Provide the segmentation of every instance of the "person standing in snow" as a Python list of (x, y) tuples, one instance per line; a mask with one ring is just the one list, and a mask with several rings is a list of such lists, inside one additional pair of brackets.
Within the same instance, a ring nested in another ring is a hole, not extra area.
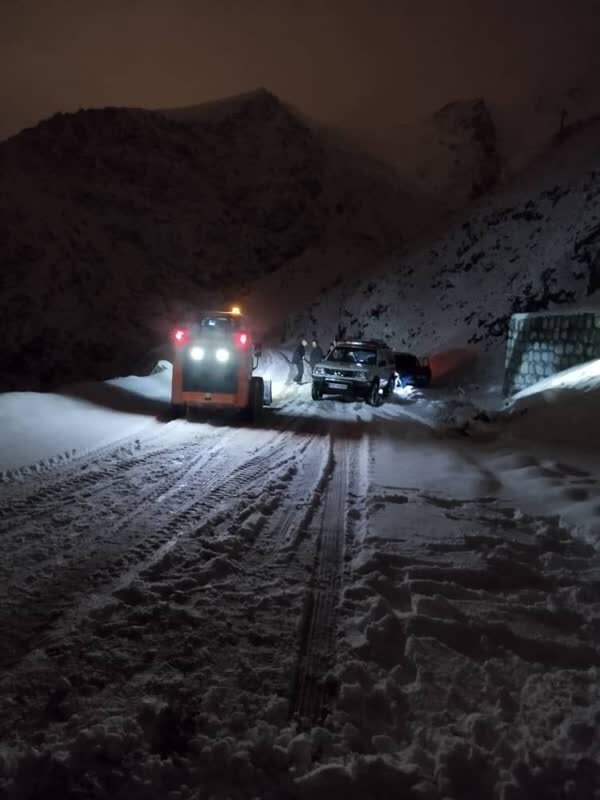
[(311, 373), (314, 373), (314, 369), (317, 364), (323, 359), (323, 351), (316, 339), (313, 339), (311, 343), (311, 348), (309, 357), (309, 361), (311, 369)]
[(301, 385), (304, 372), (304, 358), (307, 344), (307, 340), (302, 336), (299, 340), (293, 353), (292, 358), (292, 364), (296, 366), (297, 372), (296, 378), (294, 379), (297, 384)]

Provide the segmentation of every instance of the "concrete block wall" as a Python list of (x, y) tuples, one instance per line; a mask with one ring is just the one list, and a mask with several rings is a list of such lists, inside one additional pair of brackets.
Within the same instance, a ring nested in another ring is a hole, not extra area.
[(600, 358), (600, 311), (543, 312), (514, 314), (510, 319), (505, 365), (504, 388), (505, 394), (510, 395), (544, 378), (575, 365), (596, 358)]

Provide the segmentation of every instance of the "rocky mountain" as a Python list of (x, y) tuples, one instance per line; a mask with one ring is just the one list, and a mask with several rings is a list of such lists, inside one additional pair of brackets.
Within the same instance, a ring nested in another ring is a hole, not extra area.
[(191, 109), (165, 112), (112, 108), (57, 115), (0, 144), (0, 334), (3, 343), (0, 389), (48, 387), (64, 381), (112, 376), (132, 371), (142, 353), (168, 339), (169, 328), (185, 310), (238, 299), (257, 278), (277, 272), (285, 264), (340, 243), (374, 258), (401, 243), (431, 217), (431, 209), (413, 192), (407, 192), (391, 170), (368, 157), (337, 147), (271, 94), (262, 90), (224, 102)]
[[(499, 151), (496, 127), (492, 115), (482, 98), (468, 103), (449, 103), (433, 115), (433, 124), (440, 133), (439, 144), (449, 151), (449, 162), (447, 172), (448, 182), (457, 189), (468, 192), (469, 199), (475, 199), (497, 186), (502, 176), (503, 158)], [(469, 178), (464, 182), (465, 172)], [(460, 187), (461, 176), (464, 183)], [(431, 177), (435, 180), (435, 172)]]
[(565, 128), (546, 152), (513, 181), (457, 215), (450, 224), (406, 247), (402, 253), (385, 259), (361, 279), (349, 278), (327, 288), (306, 314), (298, 315), (291, 328), (295, 330), (318, 331), (323, 340), (338, 335), (386, 337), (396, 348), (433, 356), (434, 371), (440, 376), (463, 369), (472, 362), (499, 375), (503, 361), (508, 320), (513, 312), (544, 310), (561, 305), (600, 306), (600, 123), (593, 117), (588, 122)]
[(500, 351), (510, 311), (581, 300), (597, 286), (597, 126), (591, 121), (565, 125), (550, 150), (524, 173), (510, 180), (494, 118), (482, 99), (449, 103), (426, 121), (405, 130), (392, 167), (367, 155), (349, 140), (306, 119), (265, 90), (191, 108), (156, 111), (111, 108), (58, 115), (0, 144), (0, 333), (2, 337), (0, 390), (50, 388), (60, 383), (132, 373), (151, 349), (168, 342), (170, 329), (186, 312), (239, 300), (250, 310), (261, 334), (285, 338), (296, 332), (385, 334), (399, 347), (438, 353), (467, 348)]
[[(439, 224), (446, 230), (448, 216), (501, 185), (506, 178), (506, 161), (502, 153), (493, 115), (482, 98), (449, 103), (429, 117), (405, 127), (394, 137), (383, 163), (367, 159), (356, 138), (305, 120), (338, 162), (363, 166), (364, 174), (378, 173), (383, 180), (389, 173), (390, 164), (408, 192), (411, 201), (401, 211), (402, 219), (398, 221), (404, 231), (410, 231), (401, 247), (421, 232), (429, 232), (432, 225)], [(353, 278), (377, 270), (377, 262), (386, 263), (389, 255), (399, 249), (396, 243), (374, 255), (372, 248), (359, 247), (356, 237), (339, 236), (319, 242), (291, 259), (276, 273), (263, 275), (251, 283), (244, 295), (244, 304), (250, 309), (260, 331), (267, 337), (287, 336), (293, 328), (292, 318), (300, 311), (313, 303), (316, 296)], [(238, 97), (226, 102), (168, 112), (180, 119), (209, 114), (214, 118), (239, 103)], [(363, 208), (376, 207), (365, 194)]]
[(391, 131), (381, 130), (381, 139), (373, 144), (373, 149), (382, 155), (393, 166), (406, 182), (420, 193), (430, 196), (443, 212), (460, 210), (468, 203), (500, 184), (505, 176), (508, 161), (498, 133), (495, 116), (482, 97), (451, 102), (436, 111), (431, 117), (398, 127)]

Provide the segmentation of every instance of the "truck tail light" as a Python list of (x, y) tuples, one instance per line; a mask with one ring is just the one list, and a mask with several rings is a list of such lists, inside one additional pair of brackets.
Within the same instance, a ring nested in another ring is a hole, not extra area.
[(185, 344), (188, 340), (188, 330), (180, 328), (173, 331), (173, 338), (176, 345), (181, 345)]

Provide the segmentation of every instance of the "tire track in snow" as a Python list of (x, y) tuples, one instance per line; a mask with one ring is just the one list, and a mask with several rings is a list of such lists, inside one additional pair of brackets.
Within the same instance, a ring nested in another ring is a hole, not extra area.
[[(4, 653), (11, 652), (8, 642), (12, 642), (17, 654), (27, 650), (29, 639), (70, 605), (72, 596), (83, 591), (89, 591), (96, 585), (124, 559), (139, 558), (142, 552), (153, 545), (156, 535), (145, 536), (146, 530), (152, 530), (152, 516), (158, 499), (168, 493), (171, 500), (188, 485), (189, 480), (215, 458), (222, 457), (223, 446), (222, 441), (214, 449), (197, 453), (184, 463), (174, 474), (170, 471), (144, 492), (133, 507), (123, 511), (115, 522), (106, 526), (98, 537), (94, 528), (86, 535), (74, 535), (69, 527), (60, 533), (62, 540), (53, 541), (50, 555), (36, 560), (31, 568), (18, 571), (18, 565), (7, 561), (5, 566), (10, 567), (6, 586), (0, 597), (5, 619), (0, 622), (0, 640), (5, 640)], [(56, 552), (63, 553), (65, 540), (75, 538), (76, 547), (68, 552), (68, 556), (57, 563)], [(18, 554), (22, 560), (33, 551), (29, 548)], [(45, 545), (35, 543), (39, 551)], [(134, 529), (138, 535), (132, 535)]]
[[(271, 473), (274, 482), (280, 482), (283, 476), (279, 472), (288, 472), (291, 464), (296, 467), (315, 440), (313, 435), (298, 450), (294, 448), (292, 453), (286, 452), (288, 441), (300, 434), (307, 423), (302, 417), (296, 417), (288, 428), (278, 433), (258, 448), (250, 459), (242, 461), (224, 478), (224, 471), (218, 471), (202, 485), (202, 498), (194, 496), (190, 502), (179, 509), (162, 530), (172, 536), (149, 560), (128, 573), (121, 583), (130, 582), (138, 575), (150, 572), (158, 567), (161, 561), (182, 539), (190, 535), (199, 536), (204, 529), (211, 529), (215, 524), (219, 524), (223, 515), (232, 522), (246, 515), (253, 506), (247, 495), (255, 486), (260, 486), (266, 474)], [(283, 534), (290, 531), (290, 525), (285, 526), (285, 520), (282, 526), (271, 526), (279, 529), (279, 542)], [(202, 523), (191, 532), (190, 525), (195, 525), (202, 514)], [(253, 542), (255, 554), (260, 551)], [(285, 517), (296, 515), (292, 513)]]
[(326, 689), (323, 680), (333, 661), (336, 614), (342, 584), (346, 527), (346, 506), (348, 490), (349, 444), (343, 439), (333, 439), (331, 468), (318, 524), (318, 535), (312, 586), (307, 599), (302, 626), (300, 648), (292, 691), (291, 710), (299, 715), (315, 720), (319, 718), (324, 704)]
[[(142, 501), (127, 511), (113, 524), (102, 530), (101, 537), (91, 542), (82, 537), (76, 558), (72, 553), (68, 563), (61, 566), (58, 579), (54, 571), (40, 580), (39, 572), (51, 564), (52, 559), (46, 559), (32, 575), (19, 577), (6, 593), (6, 622), (0, 627), (0, 637), (6, 641), (5, 652), (12, 652), (7, 661), (13, 662), (26, 653), (36, 633), (56, 621), (73, 604), (73, 598), (84, 593), (89, 594), (98, 584), (109, 583), (111, 593), (116, 586), (131, 582), (135, 576), (153, 567), (163, 559), (192, 524), (204, 522), (219, 511), (225, 503), (236, 499), (253, 483), (263, 478), (266, 471), (280, 466), (290, 460), (288, 455), (272, 463), (279, 450), (285, 453), (285, 445), (302, 419), (294, 418), (280, 430), (275, 430), (259, 447), (255, 447), (256, 429), (226, 428), (213, 451), (200, 453), (166, 481), (161, 481), (144, 494)], [(85, 603), (76, 610), (79, 617), (98, 602), (97, 598), (91, 603)], [(245, 444), (254, 447), (254, 454), (248, 459)], [(118, 570), (124, 577), (115, 584), (114, 575)], [(21, 617), (23, 624), (15, 627), (15, 615)], [(96, 567), (95, 559), (99, 557), (103, 563)], [(33, 590), (29, 590), (27, 584), (33, 584)], [(97, 549), (90, 552), (90, 544)]]
[[(45, 634), (35, 640), (36, 647), (48, 647), (63, 640), (71, 631), (84, 622), (85, 618), (113, 602), (116, 594), (131, 587), (139, 579), (152, 582), (160, 581), (170, 566), (170, 555), (174, 548), (190, 537), (200, 536), (204, 530), (219, 522), (231, 512), (232, 503), (241, 509), (248, 506), (247, 493), (253, 485), (263, 480), (266, 468), (275, 471), (286, 468), (291, 457), (285, 456), (273, 464), (273, 451), (278, 452), (281, 444), (277, 438), (269, 442), (268, 452), (263, 455), (257, 455), (233, 469), (227, 478), (223, 480), (223, 470), (216, 471), (196, 488), (202, 491), (202, 498), (195, 497), (185, 504), (152, 535), (153, 550), (146, 558), (137, 550), (135, 563), (120, 574), (119, 578), (105, 584), (100, 592), (78, 602), (76, 608), (59, 618)], [(200, 515), (202, 519), (200, 526), (196, 527)], [(19, 659), (13, 659), (12, 666)]]
[[(160, 458), (175, 447), (174, 438), (186, 433), (180, 426), (173, 429), (171, 425), (166, 425), (156, 434), (142, 441), (139, 437), (130, 437), (120, 442), (95, 451), (63, 468), (58, 467), (51, 476), (35, 475), (35, 486), (14, 484), (0, 490), (0, 517), (8, 518), (6, 523), (0, 525), (0, 534), (9, 532), (15, 525), (11, 521), (12, 517), (19, 515), (19, 526), (24, 518), (33, 520), (49, 513), (55, 508), (75, 501), (78, 492), (85, 492), (89, 498), (115, 485), (125, 472), (142, 467), (153, 459)], [(166, 446), (155, 446), (167, 435), (172, 439)], [(134, 455), (130, 454), (133, 448), (140, 451)], [(40, 480), (43, 485), (39, 487)]]
[[(61, 492), (47, 505), (43, 504), (31, 515), (18, 516), (12, 522), (13, 536), (3, 539), (4, 550), (17, 549), (21, 563), (26, 562), (28, 558), (35, 564), (35, 572), (57, 561), (56, 553), (62, 548), (70, 549), (73, 542), (85, 543), (89, 537), (87, 532), (90, 515), (101, 505), (111, 508), (113, 517), (118, 511), (118, 501), (122, 502), (121, 520), (114, 524), (109, 520), (105, 535), (120, 531), (139, 514), (143, 503), (153, 501), (159, 492), (159, 503), (186, 489), (186, 484), (199, 469), (203, 469), (206, 460), (204, 452), (200, 448), (217, 443), (217, 448), (208, 453), (214, 459), (219, 450), (224, 448), (233, 436), (239, 436), (239, 429), (229, 427), (206, 434), (201, 426), (204, 436), (190, 439), (197, 429), (184, 423), (183, 432), (187, 437), (178, 445), (182, 430), (178, 431), (177, 441), (166, 447), (126, 460), (119, 468), (120, 475), (100, 483), (96, 488), (93, 483), (99, 473), (113, 475), (113, 464), (83, 475), (76, 475), (71, 483), (61, 481), (55, 492)], [(278, 433), (282, 447), (301, 420), (295, 417)], [(41, 536), (54, 538), (51, 556), (40, 559), (39, 554), (42, 547)], [(23, 525), (48, 516), (51, 526), (44, 524), (42, 534), (38, 529), (24, 530)], [(143, 490), (128, 485), (127, 481), (138, 479), (142, 472), (143, 484), (151, 487)], [(131, 509), (131, 495), (135, 490), (137, 505)], [(15, 567), (12, 562), (9, 568), (14, 578)], [(32, 540), (28, 545), (23, 543), (27, 536)], [(47, 496), (43, 488), (38, 496)], [(192, 462), (185, 459), (191, 452)], [(269, 439), (260, 446), (268, 447)], [(53, 485), (50, 491), (55, 494)], [(234, 458), (233, 469), (237, 462)]]
[[(287, 465), (290, 457), (284, 457), (280, 462), (273, 464), (271, 456), (267, 455), (256, 456), (233, 469), (227, 478), (223, 477), (223, 470), (218, 471), (196, 486), (194, 494), (200, 493), (203, 497), (194, 496), (182, 505), (156, 532), (153, 537), (156, 541), (163, 540), (162, 544), (155, 549), (149, 557), (137, 559), (133, 567), (121, 575), (117, 583), (111, 585), (107, 590), (111, 595), (120, 588), (129, 585), (139, 577), (157, 577), (162, 573), (162, 561), (184, 539), (192, 533), (199, 534), (205, 529), (209, 527), (225, 513), (229, 514), (232, 501), (243, 507), (248, 505), (247, 493), (253, 485), (262, 479), (266, 469), (277, 470)], [(87, 613), (90, 607), (79, 611)], [(198, 526), (199, 517), (202, 521)], [(193, 532), (190, 526), (194, 526)]]
[[(85, 533), (90, 527), (90, 515), (96, 512), (100, 504), (110, 507), (112, 516), (121, 513), (120, 519), (104, 528), (104, 535), (119, 531), (142, 510), (144, 503), (150, 502), (163, 491), (172, 493), (182, 488), (184, 480), (189, 478), (223, 447), (223, 436), (216, 434), (203, 439), (195, 439), (180, 445), (172, 445), (127, 461), (126, 468), (135, 477), (142, 473), (145, 488), (135, 494), (136, 505), (131, 508), (132, 489), (127, 483), (127, 474), (100, 484), (96, 492), (88, 488), (88, 478), (93, 481), (96, 472), (86, 474), (83, 489), (77, 475), (75, 492), (66, 487), (67, 493), (52, 501), (48, 507), (42, 506), (33, 517), (48, 517), (50, 525), (43, 525), (46, 540), (50, 537), (54, 537), (50, 557), (39, 558), (39, 552), (43, 544), (39, 539), (36, 529), (28, 531), (22, 524), (34, 521), (25, 513), (25, 521), (19, 516), (13, 523), (16, 534), (5, 538), (3, 542), (4, 550), (10, 552), (11, 545), (16, 549), (20, 563), (26, 563), (32, 553), (36, 572), (57, 560), (56, 554), (60, 547), (68, 551), (74, 542), (80, 546), (86, 545), (90, 536)], [(10, 564), (11, 578), (15, 578), (15, 562)], [(23, 539), (29, 535), (33, 541), (28, 545), (23, 545)], [(119, 491), (115, 492), (114, 484), (119, 480)], [(212, 445), (208, 451), (202, 449), (202, 445)], [(103, 492), (109, 495), (103, 504)], [(119, 499), (124, 507), (119, 513)], [(57, 516), (56, 505), (60, 510)]]
[(256, 549), (260, 552), (270, 546), (270, 552), (267, 556), (267, 564), (285, 553), (294, 554), (300, 540), (308, 531), (311, 520), (319, 503), (328, 479), (332, 461), (332, 447), (330, 437), (322, 438), (311, 435), (297, 451), (298, 467), (297, 479), (288, 487), (290, 495), (278, 510), (256, 543)]
[[(195, 573), (218, 555), (225, 571), (206, 584), (201, 576), (196, 598), (186, 605), (196, 613), (205, 614), (215, 591), (227, 607), (227, 617), (238, 629), (227, 628), (228, 633), (219, 632), (219, 647), (209, 647), (211, 668), (215, 686), (235, 698), (241, 686), (250, 691), (259, 709), (271, 693), (289, 697), (289, 677), (297, 644), (297, 621), (301, 615), (307, 577), (314, 559), (314, 529), (310, 522), (317, 511), (332, 468), (331, 438), (314, 434), (311, 421), (305, 420), (299, 433), (310, 431), (289, 457), (271, 465), (269, 481), (253, 506), (242, 494), (213, 509), (201, 527), (170, 543), (183, 546), (173, 559), (169, 557), (173, 547), (166, 548), (151, 566), (139, 574), (146, 589), (171, 593), (171, 587), (185, 584), (187, 594), (194, 598)], [(260, 481), (248, 486), (251, 494)], [(215, 626), (209, 611), (210, 620), (203, 624)]]
[[(291, 421), (288, 413), (280, 431), (238, 431), (233, 443), (241, 460), (225, 472), (216, 468), (197, 482), (194, 496), (186, 491), (157, 499), (154, 506), (169, 507), (168, 515), (160, 509), (149, 534), (157, 539), (150, 550), (121, 567), (119, 576), (106, 575), (95, 597), (76, 596), (76, 608), (62, 613), (34, 644), (49, 656), (49, 682), (54, 668), (102, 674), (107, 682), (120, 688), (93, 702), (120, 704), (126, 696), (135, 697), (140, 685), (153, 674), (141, 648), (131, 642), (132, 616), (139, 612), (144, 627), (152, 628), (163, 615), (177, 619), (179, 614), (187, 615), (210, 636), (197, 640), (201, 651), (190, 653), (186, 629), (186, 653), (179, 653), (180, 643), (168, 632), (161, 633), (156, 659), (185, 661), (191, 675), (200, 670), (202, 691), (206, 691), (208, 678), (199, 665), (209, 660), (214, 686), (229, 688), (233, 701), (242, 686), (260, 709), (266, 692), (289, 697), (289, 677), (297, 646), (297, 624), (314, 551), (324, 496), (331, 480), (333, 452), (329, 427), (302, 416)], [(13, 711), (24, 715), (17, 721), (20, 729), (28, 731), (33, 708), (44, 701), (44, 690), (24, 708)], [(208, 580), (202, 577), (211, 560), (224, 564), (225, 572)], [(35, 657), (32, 653), (14, 672), (36, 670)], [(119, 665), (120, 654), (128, 653), (126, 664)], [(227, 626), (222, 622), (225, 603)]]

